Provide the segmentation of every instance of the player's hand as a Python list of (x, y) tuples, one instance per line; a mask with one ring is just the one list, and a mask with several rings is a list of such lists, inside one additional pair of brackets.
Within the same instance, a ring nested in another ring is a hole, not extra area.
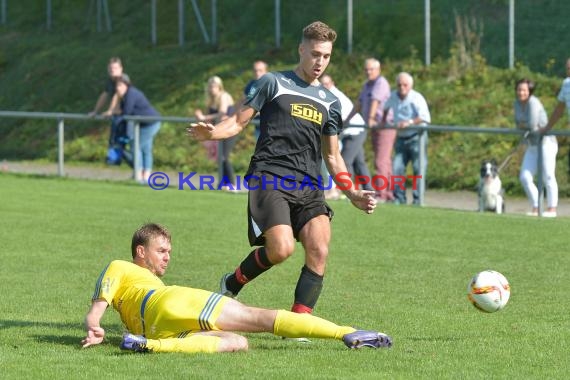
[(193, 138), (200, 141), (208, 140), (212, 139), (213, 132), (215, 128), (213, 124), (202, 122), (197, 123), (192, 123), (186, 130), (188, 135)]
[(376, 208), (377, 202), (375, 198), (375, 192), (371, 190), (357, 190), (349, 196), (349, 198), (354, 206), (364, 211), (368, 214), (373, 213), (375, 208)]
[(104, 329), (100, 327), (90, 327), (88, 331), (87, 330), (87, 335), (81, 342), (83, 348), (102, 343), (103, 339), (104, 339), (105, 333)]

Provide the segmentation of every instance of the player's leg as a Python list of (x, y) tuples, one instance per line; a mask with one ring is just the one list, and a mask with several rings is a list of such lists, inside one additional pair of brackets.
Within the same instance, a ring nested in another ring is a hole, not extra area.
[(295, 313), (283, 310), (272, 310), (247, 306), (235, 300), (230, 300), (224, 304), (222, 311), (216, 321), (216, 327), (222, 330), (229, 331), (254, 332), (268, 332), (276, 335), (294, 338), (306, 336), (316, 338), (341, 339), (344, 335), (355, 331), (354, 327), (340, 326), (326, 320), (307, 314), (303, 314)]
[(320, 215), (311, 219), (304, 225), (299, 234), (300, 241), (303, 245), (305, 252), (305, 264), (302, 269), (296, 286), (292, 311), (300, 313), (311, 313), (313, 310), (320, 295), (323, 285), (323, 281), (328, 253), (328, 249), (331, 237), (330, 224), (330, 220), (328, 215)]
[(248, 351), (248, 342), (246, 338), (240, 335), (231, 332), (223, 331), (202, 331), (183, 336), (170, 338), (150, 339), (130, 334), (125, 335), (121, 344), (121, 349), (139, 352), (172, 352), (195, 353), (210, 353), (223, 352)]
[(379, 347), (389, 347), (392, 343), (391, 338), (384, 334), (373, 331), (356, 330), (352, 327), (339, 325), (319, 317), (304, 313), (300, 314), (283, 310), (271, 310), (247, 306), (235, 300), (230, 300), (224, 304), (221, 314), (216, 321), (216, 327), (222, 330), (249, 332), (269, 332), (279, 336), (294, 338), (302, 337), (344, 340), (345, 344), (351, 348), (358, 348), (362, 346)]
[(291, 226), (287, 225), (277, 225), (265, 231), (264, 235), (265, 245), (254, 249), (240, 264), (232, 274), (223, 277), (222, 289), (224, 285), (231, 294), (224, 294), (230, 296), (236, 296), (243, 287), (243, 286), (271, 268), (272, 266), (280, 263), (287, 259), (294, 251), (295, 243)]
[(294, 252), (295, 242), (291, 226), (289, 205), (286, 194), (280, 191), (275, 191), (270, 188), (277, 179), (267, 174), (258, 174), (256, 178), (251, 178), (248, 183), (249, 188), (248, 201), (248, 220), (249, 240), (251, 245), (262, 245), (251, 252), (240, 264), (233, 273), (223, 276), (221, 284), (221, 292), (228, 296), (236, 296), (246, 283), (251, 281), (275, 265), (284, 261)]
[(292, 311), (302, 313), (311, 313), (320, 295), (323, 284), (323, 280), (328, 252), (328, 247), (330, 240), (330, 221), (333, 215), (332, 211), (324, 201), (323, 193), (306, 187), (296, 193), (297, 201), (292, 208), (291, 215), (294, 235), (303, 245), (305, 252), (305, 264), (302, 269), (295, 290), (295, 296)]

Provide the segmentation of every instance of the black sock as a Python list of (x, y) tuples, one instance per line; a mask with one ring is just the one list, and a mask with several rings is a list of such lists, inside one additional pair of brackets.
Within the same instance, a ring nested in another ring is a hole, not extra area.
[(321, 276), (311, 270), (305, 265), (302, 269), (295, 291), (295, 300), (291, 311), (305, 313), (311, 313), (320, 295), (323, 285), (323, 276)]
[(273, 266), (267, 257), (266, 251), (264, 247), (259, 247), (253, 251), (245, 258), (232, 275), (227, 278), (226, 282), (226, 286), (234, 295), (238, 294), (245, 284), (251, 281), (261, 274), (269, 269)]

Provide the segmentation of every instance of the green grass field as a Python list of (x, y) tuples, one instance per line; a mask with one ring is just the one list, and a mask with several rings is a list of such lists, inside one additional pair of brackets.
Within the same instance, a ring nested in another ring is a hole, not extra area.
[[(121, 352), (118, 347), (123, 330), (117, 313), (109, 310), (102, 323), (108, 333), (104, 345), (82, 350), (79, 343), (83, 336), (82, 324), (98, 274), (111, 259), (130, 259), (130, 239), (133, 231), (144, 222), (155, 221), (168, 226), (173, 234), (173, 257), (164, 282), (215, 290), (221, 274), (234, 268), (249, 250), (246, 237), (246, 196), (210, 191), (154, 191), (140, 185), (0, 174), (1, 283), (0, 314), (0, 376), (4, 379), (113, 379), (134, 378), (157, 379), (228, 379), (287, 378), (336, 379), (344, 378), (433, 379), (448, 378), (563, 379), (570, 373), (569, 355), (570, 325), (568, 317), (568, 234), (570, 219), (560, 218), (552, 220), (425, 208), (380, 206), (372, 216), (364, 215), (345, 202), (334, 202), (333, 240), (325, 288), (314, 313), (338, 323), (383, 331), (394, 337), (393, 349), (349, 351), (341, 342), (316, 340), (309, 344), (284, 341), (268, 334), (250, 335), (249, 353), (208, 355), (168, 354), (139, 355)], [(300, 244), (295, 256), (247, 286), (239, 297), (245, 303), (272, 308), (289, 308), (303, 258)], [(493, 314), (479, 313), (466, 299), (466, 286), (473, 273), (489, 268), (505, 273), (512, 286), (511, 300), (503, 311)]]

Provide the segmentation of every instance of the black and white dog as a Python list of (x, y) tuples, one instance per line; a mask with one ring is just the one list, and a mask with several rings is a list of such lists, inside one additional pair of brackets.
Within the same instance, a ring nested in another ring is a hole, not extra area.
[(494, 160), (484, 160), (481, 165), (479, 185), (478, 189), (479, 203), (479, 212), (492, 211), (498, 214), (501, 214), (505, 212), (504, 192), (501, 181), (499, 177), (498, 169), (496, 161)]

